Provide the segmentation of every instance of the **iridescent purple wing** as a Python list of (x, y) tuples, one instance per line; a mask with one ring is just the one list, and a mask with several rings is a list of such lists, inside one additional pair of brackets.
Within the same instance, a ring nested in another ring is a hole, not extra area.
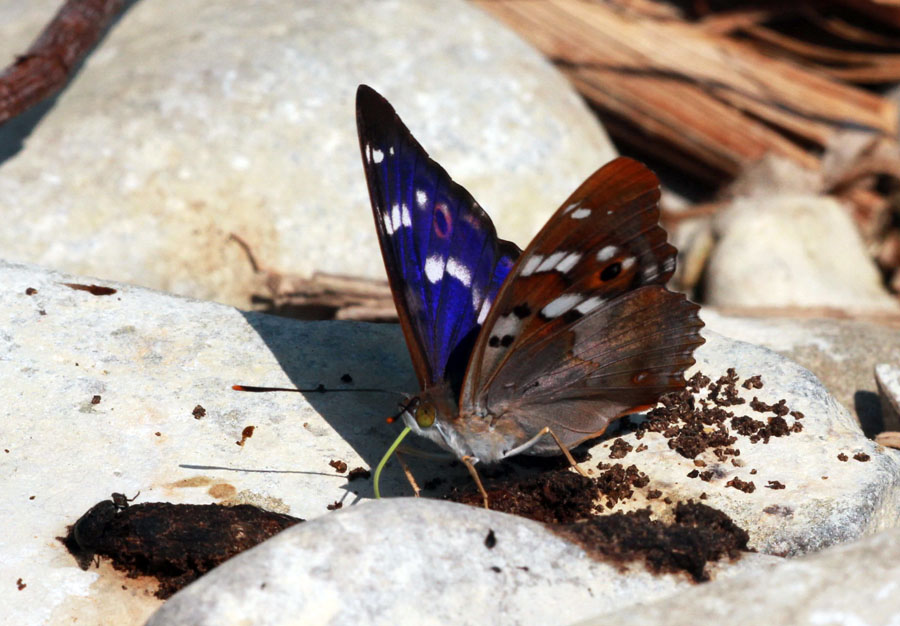
[(378, 236), (394, 299), (421, 388), (446, 380), (458, 391), (473, 346), (498, 290), (521, 252), (514, 244), (498, 239), (492, 221), (467, 191), (453, 181), (441, 166), (432, 160), (407, 129), (388, 102), (370, 87), (361, 84), (357, 92), (357, 122), (360, 145)]

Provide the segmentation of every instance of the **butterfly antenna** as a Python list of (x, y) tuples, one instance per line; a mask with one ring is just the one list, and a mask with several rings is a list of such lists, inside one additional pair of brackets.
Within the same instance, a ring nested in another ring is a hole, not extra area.
[(376, 499), (380, 499), (379, 483), (381, 472), (389, 459), (403, 440), (412, 429), (407, 425), (404, 428), (388, 449), (376, 468), (374, 478), (374, 492)]
[(390, 390), (374, 388), (326, 388), (322, 383), (313, 388), (295, 388), (273, 387), (262, 387), (236, 384), (231, 386), (233, 390), (253, 393), (272, 392), (287, 392), (314, 393), (365, 392), (394, 394), (402, 396), (406, 394), (394, 390)]

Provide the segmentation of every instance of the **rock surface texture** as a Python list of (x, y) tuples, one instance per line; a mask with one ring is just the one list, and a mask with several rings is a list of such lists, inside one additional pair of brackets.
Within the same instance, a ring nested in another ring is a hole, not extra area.
[[(7, 477), (0, 521), (7, 530), (0, 538), (0, 578), (24, 583), (0, 588), (0, 600), (14, 624), (33, 624), (77, 620), (84, 623), (139, 621), (159, 605), (151, 579), (128, 579), (105, 564), (82, 571), (57, 538), (89, 508), (114, 493), (140, 494), (138, 502), (247, 503), (315, 521), (316, 534), (339, 536), (349, 526), (363, 533), (367, 510), (343, 517), (328, 512), (339, 501), (345, 510), (372, 496), (371, 480), (350, 481), (330, 461), (344, 461), (349, 468), (374, 466), (398, 431), (383, 419), (396, 411), (399, 395), (362, 389), (415, 391), (416, 385), (400, 329), (392, 325), (296, 322), (89, 278), (58, 274), (27, 266), (0, 263), (0, 377), (5, 381), (0, 424), (0, 472)], [(638, 435), (626, 427), (595, 444), (585, 467), (597, 475), (599, 462), (633, 464), (648, 478), (612, 510), (649, 507), (663, 517), (671, 501), (699, 499), (725, 512), (749, 532), (751, 545), (765, 554), (794, 555), (845, 542), (896, 525), (900, 455), (864, 438), (854, 420), (807, 370), (768, 350), (707, 333), (696, 368), (714, 380), (734, 367), (742, 380), (759, 374), (765, 386), (738, 393), (773, 405), (783, 398), (790, 409), (802, 412), (802, 431), (756, 443), (738, 433), (732, 446), (741, 452), (721, 463), (709, 448), (688, 459), (659, 431)], [(393, 576), (407, 556), (404, 542), (412, 536), (440, 548), (442, 509), (429, 509), (383, 529), (396, 539), (395, 548), (374, 552), (353, 571), (365, 596), (376, 586), (389, 596), (357, 600), (387, 606), (400, 596)], [(502, 560), (477, 575), (506, 589), (529, 578), (514, 560), (516, 538), (535, 537), (535, 524), (500, 515), (504, 520)], [(471, 484), (463, 466), (405, 456), (420, 483), (440, 477), (446, 488)], [(638, 572), (633, 596), (616, 595), (616, 607), (640, 600), (648, 587), (653, 598), (680, 590), (683, 583)], [(338, 546), (321, 543), (318, 558), (348, 564), (360, 550), (359, 543), (347, 541)], [(562, 596), (580, 598), (593, 583), (572, 575), (546, 582)], [(382, 480), (386, 496), (411, 494), (398, 465), (390, 464)], [(241, 393), (230, 389), (233, 384), (305, 388), (303, 393)], [(481, 595), (468, 595), (466, 611), (491, 605), (492, 588), (481, 586)], [(725, 408), (765, 421), (768, 415), (744, 404)], [(277, 549), (271, 562), (245, 561), (276, 575), (280, 565)], [(609, 458), (619, 437), (632, 447), (622, 458)], [(728, 485), (735, 477), (757, 484), (750, 494)], [(608, 571), (578, 556), (579, 572)], [(440, 562), (465, 561), (466, 554), (444, 552)], [(477, 518), (478, 545), (484, 553), (483, 518)], [(279, 590), (296, 583), (287, 579), (270, 581)], [(559, 559), (573, 550), (554, 543)], [(474, 543), (461, 530), (459, 547)], [(318, 392), (318, 385), (353, 392)], [(690, 473), (710, 470), (707, 480)], [(249, 439), (241, 436), (250, 425), (255, 427)], [(323, 591), (335, 580), (322, 578)], [(767, 488), (774, 479), (785, 488)]]
[[(532, 624), (567, 623), (613, 606), (684, 592), (694, 586), (685, 576), (651, 575), (640, 563), (622, 570), (615, 564), (594, 560), (574, 545), (555, 536), (541, 524), (473, 507), (437, 501), (402, 498), (369, 503), (291, 529), (232, 560), (170, 599), (148, 622), (148, 626), (184, 623), (207, 625), (249, 622), (275, 624), (299, 623), (310, 624), (382, 623), (387, 624)], [(731, 567), (723, 567), (727, 577), (747, 568), (760, 575), (780, 559), (751, 554)], [(488, 549), (484, 539), (493, 530), (494, 546)]]
[(878, 387), (881, 403), (882, 413), (886, 422), (892, 426), (891, 430), (900, 430), (900, 394), (900, 364), (900, 357), (893, 364), (883, 363), (875, 366), (875, 379)]
[(866, 252), (864, 244), (849, 214), (833, 199), (810, 194), (740, 198), (717, 214), (715, 225), (719, 240), (709, 260), (705, 285), (707, 304), (725, 307), (826, 307), (857, 312), (898, 312), (900, 303), (886, 292), (877, 268)]
[(755, 574), (741, 575), (695, 588), (683, 594), (640, 607), (634, 607), (580, 622), (577, 626), (692, 626), (699, 623), (722, 623), (767, 626), (816, 626), (825, 624), (864, 625), (896, 625), (900, 607), (897, 593), (900, 577), (900, 531), (892, 530), (847, 545), (831, 548), (820, 553), (786, 561), (769, 569), (761, 576)]
[[(564, 78), (538, 53), (505, 28), (463, 0), (337, 0), (307, 3), (221, 1), (196, 5), (170, 0), (134, 3), (50, 108), (0, 128), (0, 212), (6, 225), (0, 237), (4, 258), (248, 307), (248, 296), (257, 286), (244, 252), (228, 238), (231, 232), (245, 238), (264, 265), (282, 272), (305, 274), (315, 270), (373, 277), (383, 276), (358, 145), (354, 107), (356, 85), (366, 83), (384, 93), (426, 149), (488, 209), (502, 235), (523, 245), (586, 176), (615, 156), (606, 135)], [(57, 0), (15, 0), (0, 4), (0, 58), (9, 59), (23, 52), (60, 5)]]
[(725, 315), (710, 307), (704, 307), (700, 313), (708, 328), (731, 338), (766, 347), (812, 371), (839, 402), (855, 414), (865, 433), (870, 437), (884, 430), (900, 430), (900, 418), (882, 410), (874, 370), (880, 364), (900, 363), (900, 334), (896, 328), (866, 321), (835, 319), (805, 319), (782, 317), (753, 317)]

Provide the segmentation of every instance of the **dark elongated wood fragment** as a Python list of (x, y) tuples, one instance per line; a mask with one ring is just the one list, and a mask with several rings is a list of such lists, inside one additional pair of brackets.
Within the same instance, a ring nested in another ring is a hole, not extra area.
[(124, 0), (68, 0), (25, 53), (17, 57), (13, 63), (0, 74), (0, 124), (20, 114), (61, 89), (66, 83), (72, 71), (96, 43), (112, 20), (124, 7)]

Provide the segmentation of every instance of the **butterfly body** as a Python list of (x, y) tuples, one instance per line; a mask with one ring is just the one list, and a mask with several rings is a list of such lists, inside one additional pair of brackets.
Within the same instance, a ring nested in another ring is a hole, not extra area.
[(692, 351), (702, 343), (697, 306), (664, 287), (675, 268), (675, 252), (658, 223), (659, 181), (644, 165), (622, 157), (597, 170), (558, 209), (524, 251), (498, 237), (486, 212), (420, 146), (385, 99), (370, 88), (361, 85), (357, 94), (357, 117), (361, 150), (379, 239), (398, 313), (421, 388), (402, 416), (409, 428), (465, 459), (491, 463), (519, 453), (554, 454), (602, 433), (612, 420), (655, 404), (661, 394), (684, 387), (684, 372), (693, 362)]

